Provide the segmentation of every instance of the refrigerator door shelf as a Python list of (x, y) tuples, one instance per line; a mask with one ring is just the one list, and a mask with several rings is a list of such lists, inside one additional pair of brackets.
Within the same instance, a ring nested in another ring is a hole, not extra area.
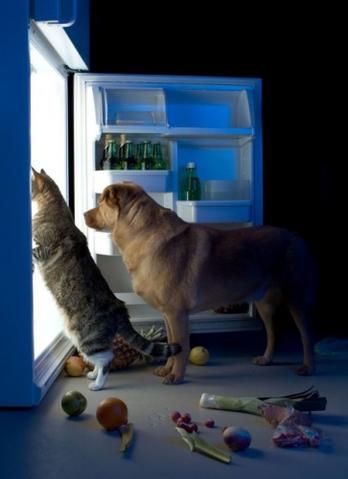
[(94, 233), (94, 243), (95, 253), (97, 254), (111, 256), (119, 256), (120, 254), (119, 250), (112, 240), (112, 236), (111, 232), (105, 231), (95, 232)]
[(193, 223), (227, 223), (231, 222), (242, 223), (247, 223), (251, 221), (252, 217), (251, 210), (252, 208), (250, 200), (238, 200), (212, 201), (205, 200), (201, 201), (177, 201), (176, 203), (178, 216), (182, 218), (185, 221)]
[(100, 170), (94, 172), (94, 188), (96, 193), (102, 193), (104, 188), (112, 184), (119, 183), (125, 181), (131, 181), (136, 183), (142, 187), (146, 192), (167, 192), (169, 186), (170, 170)]

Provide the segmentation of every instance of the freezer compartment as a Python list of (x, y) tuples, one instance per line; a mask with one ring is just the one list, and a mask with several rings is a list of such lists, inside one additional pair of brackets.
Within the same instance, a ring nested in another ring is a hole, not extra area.
[(251, 221), (252, 215), (252, 210), (251, 201), (246, 200), (242, 201), (203, 201), (177, 201), (176, 204), (177, 214), (185, 221), (193, 223), (226, 223), (230, 222), (243, 223), (247, 223)]
[(246, 90), (225, 90), (210, 88), (184, 88), (181, 86), (166, 89), (167, 114), (168, 122), (170, 127), (193, 128), (214, 128), (221, 129), (244, 128), (251, 128), (253, 125), (251, 108), (250, 107), (248, 94)]
[(106, 126), (125, 126), (129, 125), (146, 126), (167, 126), (165, 95), (162, 88), (155, 88), (133, 87), (119, 85), (114, 87), (97, 87), (94, 92), (95, 99), (97, 104), (95, 109), (101, 113), (100, 124)]

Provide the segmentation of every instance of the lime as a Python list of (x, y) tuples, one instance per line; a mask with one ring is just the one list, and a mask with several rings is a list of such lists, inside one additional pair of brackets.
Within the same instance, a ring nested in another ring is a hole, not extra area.
[(70, 391), (65, 393), (62, 399), (61, 404), (63, 410), (70, 416), (79, 416), (86, 409), (87, 405), (87, 400), (83, 394), (78, 391)]

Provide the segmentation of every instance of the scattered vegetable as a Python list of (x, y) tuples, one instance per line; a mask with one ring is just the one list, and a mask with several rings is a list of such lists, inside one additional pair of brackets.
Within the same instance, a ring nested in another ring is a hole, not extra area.
[(283, 396), (261, 397), (235, 397), (223, 396), (207, 393), (202, 393), (200, 400), (200, 406), (206, 408), (220, 409), (236, 411), (249, 413), (257, 415), (261, 415), (261, 408), (266, 404), (273, 404), (286, 407), (290, 405), (295, 409), (301, 411), (321, 411), (326, 409), (327, 401), (326, 397), (321, 397), (318, 391), (312, 388), (313, 386), (304, 391)]
[(120, 447), (119, 450), (120, 452), (124, 452), (128, 449), (132, 442), (134, 434), (134, 428), (132, 422), (127, 424), (120, 427), (121, 441)]
[(186, 413), (182, 415), (179, 411), (173, 411), (170, 416), (173, 421), (176, 425), (177, 426), (183, 429), (187, 432), (190, 433), (194, 432), (198, 432), (198, 425), (194, 422), (192, 422), (192, 418), (190, 414)]
[(200, 437), (194, 432), (191, 434), (182, 428), (176, 427), (177, 430), (181, 437), (184, 441), (189, 447), (192, 452), (198, 452), (225, 463), (230, 463), (231, 459), (230, 455), (212, 445)]
[(177, 424), (177, 422), (181, 416), (180, 412), (176, 411), (173, 411), (171, 414), (171, 418), (175, 424), (176, 422)]
[(225, 427), (222, 432), (223, 438), (226, 445), (233, 451), (241, 451), (245, 449), (250, 445), (251, 441), (251, 437), (250, 433), (246, 430), (238, 427)]
[(185, 414), (181, 416), (181, 420), (186, 423), (189, 424), (192, 422), (192, 419), (190, 414), (189, 413), (185, 413)]
[(215, 426), (215, 421), (213, 419), (209, 419), (205, 421), (204, 424), (207, 428), (214, 428)]
[(198, 425), (196, 423), (192, 423), (191, 426), (191, 431), (194, 432), (198, 432)]
[(96, 412), (96, 416), (99, 423), (107, 430), (116, 430), (127, 423), (128, 417), (128, 410), (126, 405), (121, 399), (113, 397), (103, 399), (97, 408)]
[(83, 413), (87, 406), (87, 400), (83, 394), (77, 391), (70, 391), (66, 392), (62, 398), (61, 403), (62, 409), (70, 416), (74, 416), (74, 417), (78, 416)]

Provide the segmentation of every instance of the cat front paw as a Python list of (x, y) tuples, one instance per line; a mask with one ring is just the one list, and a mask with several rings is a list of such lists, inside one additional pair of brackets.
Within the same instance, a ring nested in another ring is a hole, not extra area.
[(88, 388), (92, 391), (97, 391), (102, 389), (103, 387), (103, 386), (98, 384), (94, 381), (88, 384)]
[(97, 371), (91, 370), (93, 371), (89, 371), (86, 375), (88, 379), (92, 379), (92, 380), (96, 378), (97, 376)]

